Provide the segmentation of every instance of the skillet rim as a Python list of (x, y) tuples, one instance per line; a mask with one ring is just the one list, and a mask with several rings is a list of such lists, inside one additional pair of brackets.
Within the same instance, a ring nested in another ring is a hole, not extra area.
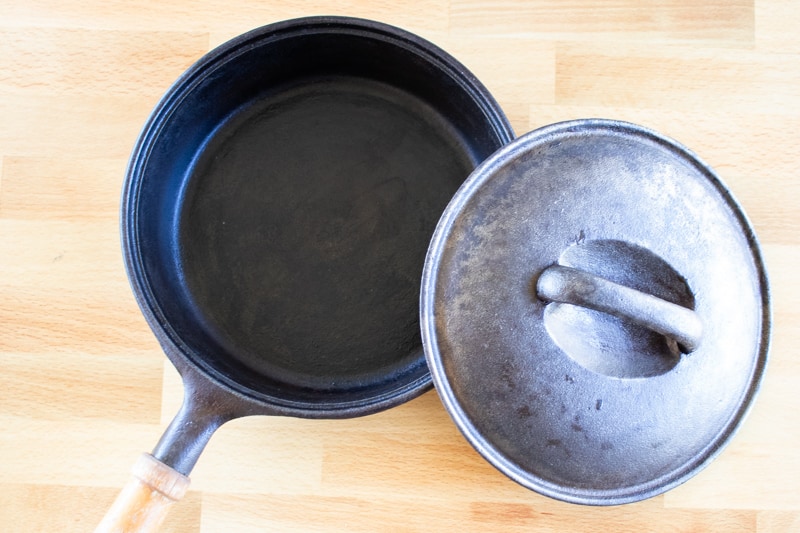
[[(320, 401), (296, 401), (255, 390), (222, 373), (207, 361), (207, 355), (192, 348), (175, 332), (152, 291), (142, 257), (138, 231), (138, 220), (141, 179), (152, 149), (165, 125), (170, 121), (176, 109), (191, 92), (220, 66), (253, 48), (284, 38), (306, 34), (333, 33), (360, 35), (402, 48), (421, 58), (455, 83), (471, 96), (495, 135), (504, 145), (514, 139), (513, 129), (498, 103), (481, 82), (455, 58), (434, 44), (405, 30), (384, 23), (360, 18), (336, 16), (313, 16), (286, 20), (259, 27), (236, 37), (211, 50), (187, 69), (164, 94), (151, 112), (137, 139), (128, 162), (121, 200), (120, 223), (121, 242), (126, 273), (138, 306), (165, 353), (186, 382), (199, 378), (252, 406), (253, 402), (272, 413), (308, 418), (342, 418), (369, 414), (393, 407), (421, 395), (433, 386), (430, 370), (426, 368), (424, 374), (398, 388), (358, 400), (327, 402), (320, 390)], [(421, 344), (417, 349), (422, 366), (427, 365)]]

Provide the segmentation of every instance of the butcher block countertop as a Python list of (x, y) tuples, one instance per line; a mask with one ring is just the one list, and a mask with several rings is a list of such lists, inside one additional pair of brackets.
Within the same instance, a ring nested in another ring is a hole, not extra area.
[(622, 119), (650, 127), (682, 142), (715, 168), (749, 216), (761, 242), (771, 284), (773, 327), (770, 361), (756, 402), (737, 435), (713, 463), (682, 486), (647, 501), (615, 507), (588, 507), (555, 501), (518, 486), (488, 464), (461, 436), (433, 390), (396, 409), (358, 419), (320, 421), (254, 416), (227, 423), (212, 439), (193, 472), (191, 489), (168, 517), (164, 532), (568, 531), (573, 532), (777, 532), (800, 531), (800, 150), (800, 3), (796, 0), (616, 0), (558, 0), (286, 1), (257, 0), (131, 2), (115, 0), (1, 0), (0, 17), (0, 532), (91, 532), (126, 481), (139, 453), (151, 450), (181, 402), (181, 380), (163, 354), (136, 305), (123, 268), (118, 225), (119, 200), (127, 159), (149, 112), (172, 82), (206, 51), (254, 27), (294, 17), (325, 14), (357, 16), (396, 25), (438, 44), (469, 67), (497, 98), (518, 134), (565, 119), (596, 117)]

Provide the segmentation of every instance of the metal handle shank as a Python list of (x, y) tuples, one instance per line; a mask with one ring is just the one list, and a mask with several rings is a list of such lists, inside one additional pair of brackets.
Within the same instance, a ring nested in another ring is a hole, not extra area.
[(607, 313), (620, 318), (628, 320), (674, 339), (686, 353), (692, 352), (699, 346), (702, 334), (702, 324), (697, 314), (692, 310), (637, 290), (610, 281), (601, 277), (576, 269), (559, 265), (552, 265), (543, 271), (537, 282), (537, 293), (540, 298), (550, 301), (572, 304)]

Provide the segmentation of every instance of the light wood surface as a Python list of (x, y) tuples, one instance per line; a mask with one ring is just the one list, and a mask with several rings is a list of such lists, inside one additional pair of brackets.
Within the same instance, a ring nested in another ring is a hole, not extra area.
[(398, 25), (441, 45), (468, 66), (496, 96), (519, 133), (560, 120), (597, 116), (638, 122), (680, 140), (716, 168), (748, 213), (761, 240), (771, 279), (774, 319), (771, 359), (757, 403), (736, 438), (712, 465), (678, 489), (644, 502), (615, 508), (590, 508), (556, 502), (517, 486), (487, 464), (460, 436), (433, 391), (399, 408), (357, 420), (321, 421), (261, 417), (231, 421), (217, 432), (194, 470), (190, 490), (166, 521), (165, 532), (310, 531), (744, 531), (777, 532), (800, 531), (800, 281), (800, 175), (800, 4), (797, 0), (649, 1), (425, 0), (413, 3), (355, 0), (323, 1), (215, 0), (161, 2), (0, 0), (0, 531), (91, 532), (128, 478), (130, 466), (141, 452), (150, 450), (181, 402), (181, 385), (136, 307), (122, 265), (118, 232), (118, 205), (126, 161), (138, 133), (156, 100), (182, 71), (209, 49), (255, 26), (315, 13), (360, 16)]

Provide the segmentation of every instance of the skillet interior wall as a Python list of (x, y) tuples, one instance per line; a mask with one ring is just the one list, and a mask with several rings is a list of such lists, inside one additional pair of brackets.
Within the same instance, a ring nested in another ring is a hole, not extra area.
[[(329, 404), (349, 404), (388, 395), (428, 378), (420, 341), (417, 309), (420, 274), (430, 236), (445, 204), (473, 168), (510, 138), (510, 129), (481, 103), (459, 73), (424, 56), (416, 45), (391, 37), (333, 25), (308, 31), (246, 36), (216, 55), (210, 55), (178, 82), (149, 126), (149, 131), (131, 165), (135, 218), (128, 241), (135, 244), (148, 305), (172, 342), (206, 372), (247, 394), (317, 407), (321, 391)], [(314, 142), (323, 154), (309, 167)]]

